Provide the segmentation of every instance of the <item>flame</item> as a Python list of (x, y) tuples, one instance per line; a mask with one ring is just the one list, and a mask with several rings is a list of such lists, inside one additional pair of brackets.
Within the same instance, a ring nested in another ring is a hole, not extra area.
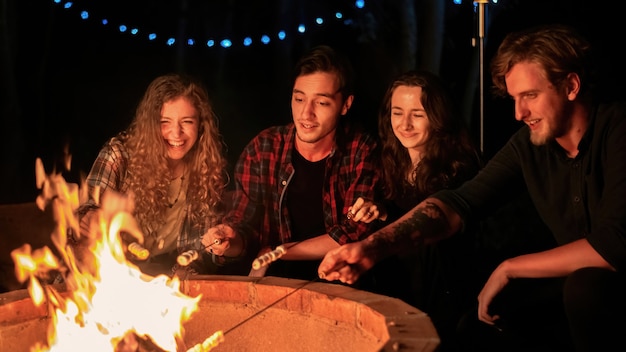
[[(33, 251), (28, 243), (11, 252), (15, 265), (17, 279), (24, 284), (28, 279), (28, 291), (34, 303), (39, 306), (47, 301), (51, 314), (47, 343), (36, 343), (30, 351), (102, 351), (138, 350), (138, 346), (146, 341), (166, 351), (175, 351), (182, 346), (183, 325), (197, 309), (200, 296), (193, 298), (180, 293), (180, 280), (175, 276), (171, 278), (164, 275), (154, 277), (144, 274), (133, 264), (126, 259), (119, 231), (131, 233), (142, 242), (143, 237), (132, 215), (132, 200), (110, 191), (103, 195), (101, 207), (97, 214), (97, 220), (92, 222), (92, 232), (100, 234), (89, 249), (94, 259), (87, 265), (78, 261), (72, 247), (67, 245), (67, 234), (69, 229), (79, 234), (79, 223), (74, 213), (86, 193), (81, 191), (77, 185), (68, 185), (60, 174), (46, 175), (40, 159), (36, 161), (36, 177), (37, 187), (42, 190), (36, 202), (42, 210), (52, 204), (56, 227), (51, 236), (58, 253), (59, 258), (47, 247)], [(62, 275), (68, 291), (62, 294), (52, 286), (41, 283), (49, 279), (55, 275)], [(215, 337), (205, 342), (203, 352), (213, 348)]]

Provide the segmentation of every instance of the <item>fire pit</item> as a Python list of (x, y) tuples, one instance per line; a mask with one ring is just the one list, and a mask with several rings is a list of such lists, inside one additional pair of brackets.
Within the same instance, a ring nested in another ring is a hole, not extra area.
[[(270, 277), (260, 278), (233, 276), (192, 276), (182, 280), (161, 275), (150, 279), (127, 261), (118, 232), (139, 233), (131, 216), (132, 209), (118, 208), (126, 203), (114, 193), (106, 193), (101, 201), (97, 227), (100, 237), (90, 249), (94, 259), (82, 267), (78, 266), (73, 252), (66, 244), (68, 226), (77, 231), (78, 225), (74, 212), (79, 203), (79, 189), (77, 185), (67, 185), (59, 174), (46, 175), (38, 159), (37, 185), (43, 192), (36, 200), (37, 209), (46, 210), (52, 205), (52, 212), (40, 212), (34, 217), (27, 214), (35, 208), (28, 206), (15, 218), (10, 215), (0, 225), (14, 239), (0, 249), (5, 250), (10, 248), (17, 280), (6, 287), (28, 284), (28, 290), (20, 288), (0, 295), (0, 351), (48, 351), (50, 345), (54, 351), (150, 351), (187, 351), (199, 348), (205, 351), (435, 351), (440, 341), (428, 315), (400, 300), (335, 284)], [(63, 272), (66, 285), (43, 285), (52, 270)], [(31, 229), (24, 228), (23, 224), (34, 223), (34, 218), (50, 220), (52, 214), (53, 222), (47, 221)], [(42, 248), (32, 248), (47, 233), (51, 235)], [(53, 245), (57, 253), (53, 253), (49, 245)], [(0, 264), (7, 267), (3, 258)]]
[[(435, 351), (439, 344), (439, 338), (430, 320), (426, 314), (400, 300), (355, 289), (341, 285), (272, 277), (258, 278), (234, 276), (195, 276), (191, 279), (182, 281), (181, 292), (192, 297), (203, 296), (198, 305), (199, 310), (183, 325), (185, 329), (184, 339), (188, 347), (200, 343), (220, 329), (224, 333), (224, 342), (215, 347), (214, 351)], [(0, 351), (27, 352), (36, 341), (44, 341), (50, 318), (46, 307), (35, 307), (26, 289), (0, 294)], [(65, 292), (62, 286), (58, 291)]]

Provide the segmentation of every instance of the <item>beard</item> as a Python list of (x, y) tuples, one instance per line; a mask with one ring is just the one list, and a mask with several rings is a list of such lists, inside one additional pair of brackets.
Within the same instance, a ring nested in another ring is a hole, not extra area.
[(537, 146), (541, 146), (546, 144), (546, 143), (554, 138), (554, 136), (551, 129), (548, 128), (546, 131), (533, 131), (531, 130), (530, 136), (530, 140), (533, 145)]
[(533, 131), (532, 129), (530, 132), (530, 140), (533, 145), (537, 146), (541, 146), (546, 144), (549, 142), (565, 135), (569, 125), (564, 123), (556, 123), (552, 123), (542, 127), (542, 129)]

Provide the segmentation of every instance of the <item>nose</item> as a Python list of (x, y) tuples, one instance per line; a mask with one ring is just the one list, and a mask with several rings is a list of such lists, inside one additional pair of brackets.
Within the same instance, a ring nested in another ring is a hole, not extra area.
[(412, 127), (412, 121), (410, 116), (408, 115), (410, 114), (404, 114), (401, 119), (400, 122), (400, 127), (405, 130), (410, 130)]
[(523, 121), (528, 115), (529, 117), (529, 110), (523, 100), (516, 100), (515, 103), (515, 117), (517, 121)]
[(181, 123), (173, 123), (171, 127), (171, 132), (175, 138), (181, 135), (183, 130), (183, 127)]
[(314, 102), (305, 102), (302, 106), (301, 117), (305, 119), (309, 119), (310, 117), (314, 116)]

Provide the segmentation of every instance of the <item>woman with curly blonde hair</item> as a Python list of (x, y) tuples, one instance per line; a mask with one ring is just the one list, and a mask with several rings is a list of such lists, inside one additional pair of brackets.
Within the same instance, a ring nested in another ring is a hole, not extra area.
[(100, 207), (100, 200), (107, 192), (114, 191), (132, 200), (132, 210), (144, 237), (143, 247), (151, 254), (148, 259), (135, 261), (142, 271), (153, 275), (170, 271), (175, 266), (177, 257), (181, 252), (198, 247), (200, 236), (210, 227), (216, 224), (227, 179), (225, 171), (226, 163), (223, 153), (223, 143), (218, 129), (217, 120), (204, 86), (193, 78), (177, 74), (169, 74), (158, 77), (151, 82), (137, 108), (135, 116), (128, 129), (111, 138), (100, 151), (86, 180), (89, 198), (78, 210), (82, 238), (91, 238), (90, 229), (92, 216)]

